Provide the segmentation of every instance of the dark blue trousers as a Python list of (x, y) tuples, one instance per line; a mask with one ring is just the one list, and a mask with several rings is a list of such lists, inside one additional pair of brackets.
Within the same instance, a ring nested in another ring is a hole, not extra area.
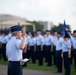
[(76, 48), (73, 52), (74, 57), (74, 61), (75, 71), (76, 73)]
[(7, 61), (6, 54), (6, 44), (2, 44), (2, 54), (4, 61)]
[[(25, 52), (23, 52), (23, 59), (27, 58), (27, 53)], [(27, 67), (27, 62), (23, 65), (21, 66), (23, 67)]]
[(51, 46), (46, 46), (46, 56), (47, 66), (52, 66), (52, 57)]
[(47, 56), (46, 55), (45, 53), (47, 52), (45, 52), (46, 46), (45, 44), (43, 47), (43, 57)]
[(44, 65), (43, 64), (43, 52), (41, 50), (41, 46), (37, 46), (37, 50), (36, 48), (37, 52), (38, 59), (39, 65), (40, 66)]
[(58, 50), (60, 51), (56, 51), (56, 60), (57, 72), (61, 72), (62, 74), (62, 57), (61, 56), (62, 50)]
[(22, 75), (22, 65), (21, 67), (20, 62), (9, 62), (8, 67), (8, 75)]
[(71, 54), (70, 63), (72, 66), (73, 62), (73, 57), (74, 59), (73, 51), (75, 50), (71, 50)]
[(54, 59), (53, 60), (55, 66), (56, 64), (56, 46), (53, 46), (53, 55)]
[(30, 59), (30, 50), (27, 49), (27, 58)]
[(1, 61), (2, 49), (2, 48), (0, 48), (0, 59)]
[(34, 46), (30, 46), (30, 54), (32, 59), (32, 63), (36, 63), (36, 52), (34, 50)]
[(70, 75), (70, 68), (71, 70), (70, 65), (70, 58), (68, 56), (68, 52), (63, 52), (64, 64), (65, 71), (65, 75)]

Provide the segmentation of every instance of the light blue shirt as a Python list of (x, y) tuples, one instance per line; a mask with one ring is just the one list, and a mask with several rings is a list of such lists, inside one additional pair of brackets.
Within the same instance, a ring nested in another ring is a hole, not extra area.
[(52, 44), (53, 42), (53, 37), (50, 35), (46, 37), (46, 46), (48, 46)]
[(36, 43), (36, 39), (35, 38), (31, 38), (29, 42), (30, 44), (30, 46), (34, 46)]
[(63, 39), (62, 37), (58, 38), (57, 37), (56, 46), (56, 51), (61, 50), (62, 49)]
[(8, 36), (8, 40), (10, 40), (12, 36), (12, 34), (10, 33), (6, 36)]
[(38, 35), (36, 38), (36, 42), (37, 46), (41, 45), (42, 42), (43, 44), (43, 36), (42, 35)]
[(43, 36), (43, 45), (46, 45), (46, 37), (44, 38)]
[(30, 41), (31, 37), (29, 35), (25, 38), (27, 38), (27, 45)]
[(76, 49), (76, 38), (74, 37), (72, 37), (72, 41), (71, 39), (73, 46), (73, 48)]
[(22, 60), (22, 50), (20, 49), (21, 39), (17, 39), (17, 38), (13, 36), (12, 38), (11, 36), (11, 38), (8, 42), (6, 46), (6, 55), (8, 59), (8, 61), (18, 61)]
[(57, 38), (57, 36), (53, 36), (53, 43), (55, 47), (58, 39)]
[(71, 48), (71, 41), (69, 40), (67, 41), (63, 40), (62, 51), (64, 52), (68, 52), (68, 49)]
[(5, 44), (9, 41), (8, 36), (2, 36), (2, 43)]

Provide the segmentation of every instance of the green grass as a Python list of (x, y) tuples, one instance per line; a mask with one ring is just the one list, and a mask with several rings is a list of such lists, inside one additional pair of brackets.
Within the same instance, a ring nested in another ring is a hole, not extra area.
[[(57, 70), (55, 66), (48, 67), (45, 65), (48, 65), (44, 62), (43, 66), (38, 66), (38, 60), (36, 64), (32, 64), (32, 63), (31, 59), (27, 64), (27, 67), (24, 68), (29, 69), (42, 71), (49, 72), (56, 72)], [(74, 65), (71, 65), (71, 75), (76, 75), (76, 73), (74, 69)], [(0, 64), (2, 64), (7, 65), (8, 63), (9, 62), (5, 62), (2, 60), (0, 60)]]
[(50, 72), (56, 72), (56, 70), (55, 66), (49, 67), (45, 65), (47, 65), (44, 61), (43, 66), (38, 66), (38, 61), (36, 61), (36, 64), (32, 64), (32, 63), (31, 59), (30, 62), (27, 63), (27, 68), (30, 69), (43, 71)]
[(1, 61), (0, 59), (0, 64), (7, 65), (8, 63), (8, 61), (4, 61), (3, 58)]

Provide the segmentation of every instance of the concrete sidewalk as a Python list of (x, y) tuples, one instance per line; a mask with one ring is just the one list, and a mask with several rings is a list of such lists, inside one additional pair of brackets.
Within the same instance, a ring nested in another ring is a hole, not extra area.
[[(24, 67), (23, 71), (23, 75), (62, 75), (62, 74), (50, 73), (45, 72), (41, 71), (33, 70), (25, 69)], [(5, 65), (0, 65), (0, 75), (7, 75), (7, 66)]]

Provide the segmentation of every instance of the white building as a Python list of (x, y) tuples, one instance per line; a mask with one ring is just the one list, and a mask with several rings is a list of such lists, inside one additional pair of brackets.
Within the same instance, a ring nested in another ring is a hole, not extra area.
[(44, 25), (44, 30), (43, 28), (44, 32), (46, 30), (52, 30), (50, 29), (54, 26), (52, 22), (46, 21), (39, 21), (40, 24)]
[(5, 14), (0, 14), (0, 29), (4, 29), (2, 30), (7, 29), (8, 29), (12, 26), (14, 25), (18, 25), (19, 22), (18, 22), (20, 19), (20, 24), (21, 26), (25, 26), (25, 27), (29, 25), (33, 26), (33, 31), (35, 31), (35, 25), (26, 21), (29, 21), (27, 19), (16, 16)]

